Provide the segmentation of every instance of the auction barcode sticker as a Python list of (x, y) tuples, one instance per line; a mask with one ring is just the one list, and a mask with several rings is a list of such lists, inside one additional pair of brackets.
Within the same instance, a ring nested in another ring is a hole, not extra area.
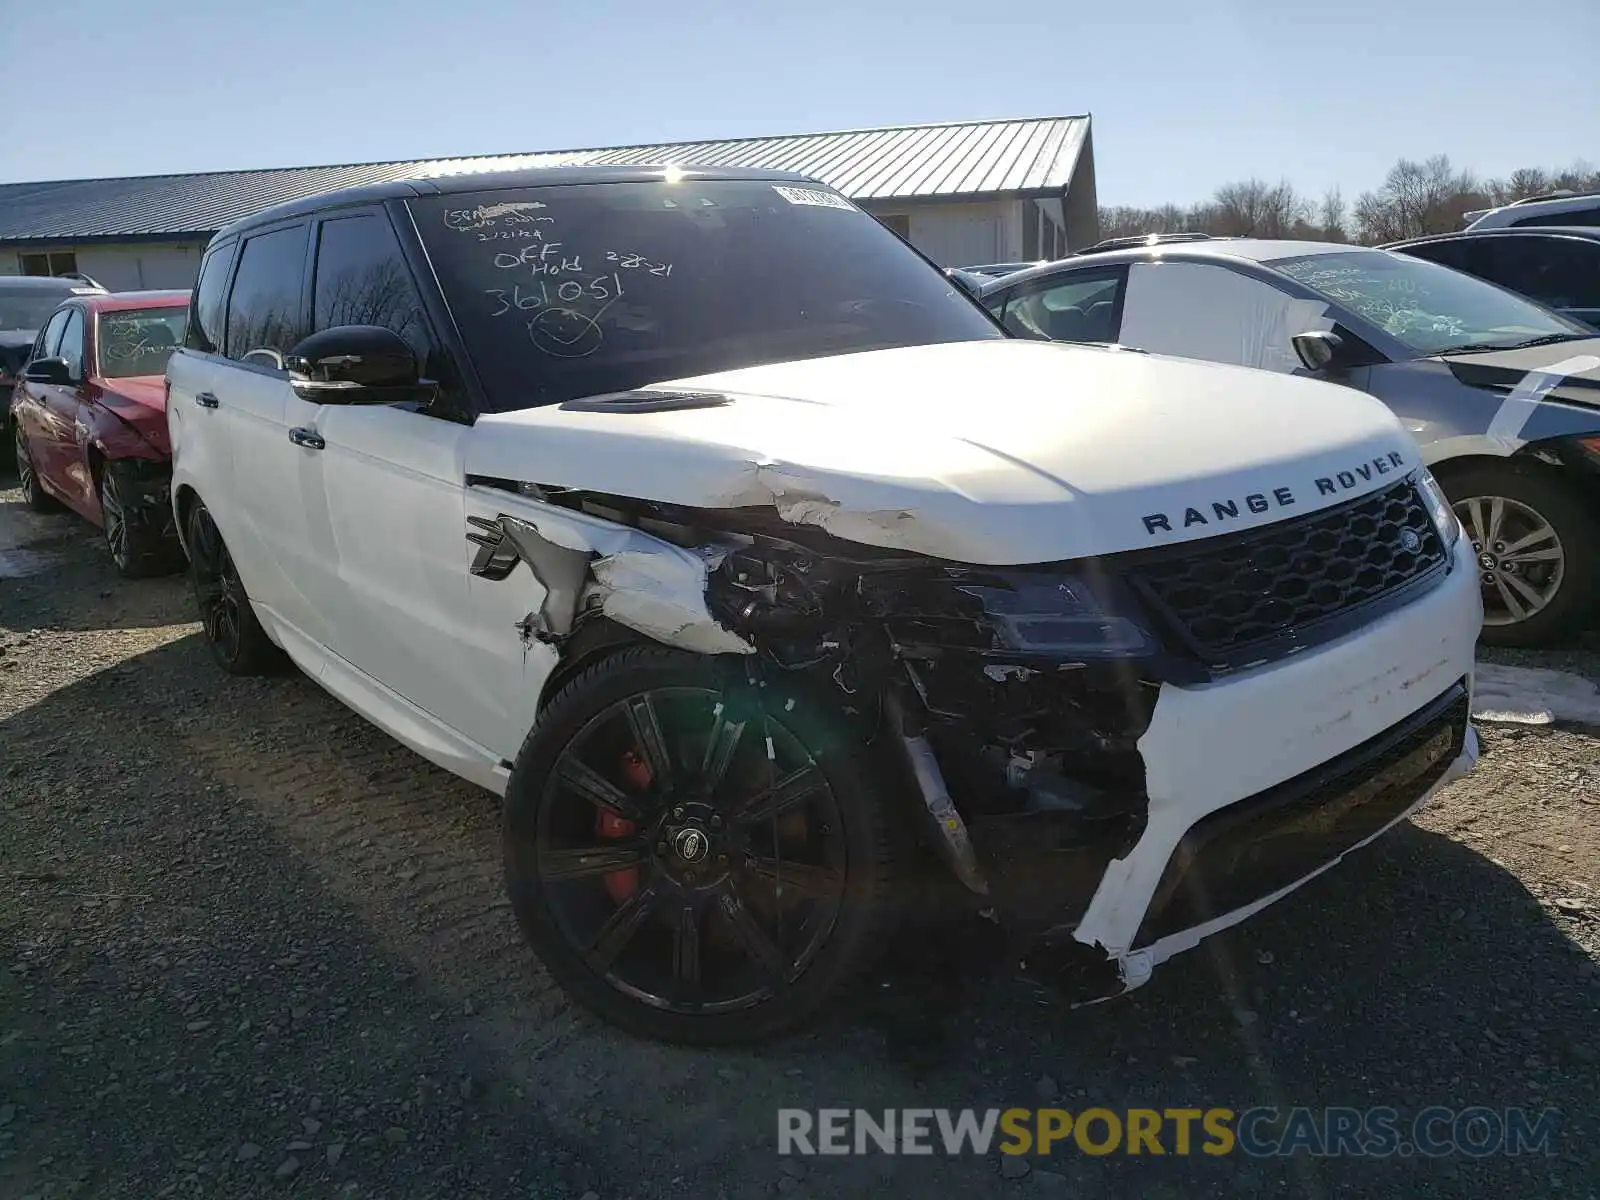
[(855, 206), (836, 194), (818, 189), (773, 185), (775, 191), (792, 204), (819, 206), (849, 210), (853, 210)]

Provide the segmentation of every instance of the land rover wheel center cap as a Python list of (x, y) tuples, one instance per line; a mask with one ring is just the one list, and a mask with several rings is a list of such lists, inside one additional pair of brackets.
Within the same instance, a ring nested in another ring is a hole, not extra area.
[(697, 828), (689, 827), (679, 830), (674, 836), (672, 843), (674, 851), (680, 859), (687, 863), (693, 864), (704, 860), (709, 855), (710, 843), (706, 835)]
[(733, 840), (721, 814), (712, 804), (696, 799), (673, 805), (652, 836), (655, 864), (682, 888), (701, 889), (713, 886), (727, 873)]

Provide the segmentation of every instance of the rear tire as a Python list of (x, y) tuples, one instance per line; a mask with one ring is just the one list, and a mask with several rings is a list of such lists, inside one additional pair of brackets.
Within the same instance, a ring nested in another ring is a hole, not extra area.
[(113, 562), (120, 574), (128, 578), (143, 578), (171, 574), (182, 569), (184, 562), (181, 546), (169, 531), (171, 526), (170, 505), (164, 505), (153, 514), (149, 506), (135, 502), (141, 491), (133, 464), (120, 461), (109, 461), (101, 468), (99, 486), (103, 530)]
[(61, 506), (42, 487), (33, 465), (26, 437), (20, 424), (14, 421), (12, 425), (16, 467), (19, 479), (19, 484), (29, 508), (35, 512), (46, 513), (58, 511)]
[(764, 1040), (801, 1026), (845, 992), (887, 947), (895, 917), (896, 854), (872, 764), (858, 739), (820, 707), (780, 688), (764, 688), (758, 705), (729, 661), (648, 645), (617, 652), (576, 675), (548, 704), (518, 754), (504, 801), (504, 863), (511, 903), (521, 929), (550, 972), (578, 1003), (602, 1019), (635, 1035), (671, 1042), (727, 1045)]
[(219, 666), (232, 675), (255, 675), (269, 673), (282, 662), (282, 652), (273, 644), (257, 619), (229, 552), (204, 502), (194, 501), (187, 514), (187, 541), (190, 558), (190, 581), (204, 636)]
[(1600, 598), (1600, 520), (1581, 494), (1552, 475), (1511, 465), (1481, 464), (1442, 473), (1440, 481), (1465, 528), (1465, 536), (1474, 545), (1485, 608), (1483, 644), (1508, 647), (1541, 647), (1560, 641), (1595, 615)]

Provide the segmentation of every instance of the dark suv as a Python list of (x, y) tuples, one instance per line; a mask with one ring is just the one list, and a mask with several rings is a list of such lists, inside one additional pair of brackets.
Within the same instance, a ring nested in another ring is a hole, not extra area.
[(10, 394), (30, 353), (39, 331), (48, 317), (65, 300), (75, 295), (103, 294), (105, 289), (83, 277), (47, 277), (17, 276), (0, 278), (0, 436), (8, 432)]
[(1568, 227), (1512, 227), (1465, 231), (1391, 243), (1386, 248), (1448, 266), (1517, 292), (1568, 316), (1600, 329), (1600, 228)]

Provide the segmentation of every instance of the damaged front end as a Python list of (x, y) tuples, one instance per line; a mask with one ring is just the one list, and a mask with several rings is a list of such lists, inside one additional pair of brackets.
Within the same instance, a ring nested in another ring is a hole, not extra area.
[(1446, 541), (1413, 478), (1288, 522), (1181, 546), (1066, 562), (1015, 566), (969, 565), (851, 542), (767, 508), (702, 510), (581, 491), (478, 481), (485, 504), (518, 496), (474, 534), (481, 574), (515, 553), (546, 581), (546, 602), (523, 623), (524, 640), (577, 660), (587, 628), (623, 626), (663, 643), (703, 653), (742, 655), (743, 675), (757, 685), (774, 673), (801, 678), (867, 741), (915, 799), (905, 815), (948, 866), (968, 904), (995, 917), (1021, 942), (1065, 947), (1062, 981), (1079, 1000), (1099, 999), (1145, 982), (1156, 964), (1271, 903), (1389, 828), (1476, 760), (1476, 741), (1467, 718), (1479, 611), (1471, 557)]
[(744, 654), (750, 679), (775, 672), (806, 677), (814, 691), (834, 695), (841, 718), (852, 722), (921, 801), (910, 815), (977, 905), (1025, 936), (1072, 929), (1112, 859), (1127, 853), (1144, 830), (1148, 806), (1138, 742), (1149, 725), (1161, 683), (1204, 678), (1200, 665), (1167, 654), (1124, 582), (1092, 568), (968, 566), (844, 541), (819, 528), (790, 525), (775, 511), (752, 509), (705, 511), (572, 490), (478, 480), (486, 491), (514, 491), (529, 504), (503, 505), (496, 518), (473, 518), (474, 573), (496, 579), (525, 560), (546, 587), (545, 598), (521, 626), (525, 639), (566, 651), (601, 617), (663, 643), (702, 653)]

